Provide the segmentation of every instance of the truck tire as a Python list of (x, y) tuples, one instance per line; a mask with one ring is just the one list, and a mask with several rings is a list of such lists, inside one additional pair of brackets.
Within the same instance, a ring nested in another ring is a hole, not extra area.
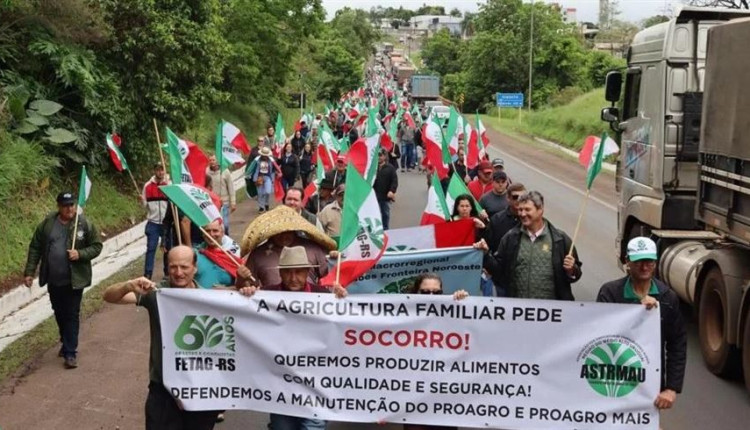
[(745, 384), (748, 394), (750, 394), (750, 314), (745, 316), (745, 320), (744, 325), (742, 343), (742, 368), (743, 368)]
[(712, 267), (704, 279), (701, 290), (698, 314), (699, 337), (702, 356), (707, 367), (714, 374), (720, 376), (729, 376), (737, 369), (737, 352), (735, 347), (727, 342), (725, 334), (726, 299), (722, 271), (717, 267)]

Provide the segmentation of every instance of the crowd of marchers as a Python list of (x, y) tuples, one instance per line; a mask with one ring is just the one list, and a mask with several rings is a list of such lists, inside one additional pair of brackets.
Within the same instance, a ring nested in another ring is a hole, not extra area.
[[(373, 185), (385, 230), (390, 229), (390, 208), (397, 200), (399, 176), (427, 174), (428, 178), (435, 170), (425, 155), (423, 124), (436, 120), (427, 109), (411, 106), (407, 94), (396, 86), (384, 71), (369, 70), (364, 88), (345, 94), (336, 106), (316, 115), (306, 115), (296, 124), (294, 134), (280, 142), (275, 128), (269, 124), (266, 135), (258, 137), (246, 162), (245, 180), (258, 214), (246, 227), (240, 244), (229, 237), (229, 215), (237, 209), (236, 192), (230, 171), (222, 169), (215, 156), (210, 157), (205, 186), (217, 197), (221, 217), (203, 226), (196, 226), (181, 211), (173, 209), (160, 187), (171, 183), (163, 164), (154, 164), (152, 177), (144, 184), (141, 199), (146, 211), (146, 249), (143, 276), (109, 286), (102, 297), (108, 302), (141, 306), (149, 311), (151, 336), (148, 392), (145, 409), (145, 424), (148, 429), (210, 429), (224, 417), (222, 411), (185, 411), (163, 385), (161, 355), (162, 346), (157, 291), (164, 288), (197, 288), (238, 291), (248, 297), (259, 291), (328, 292), (345, 301), (346, 289), (339, 285), (321, 285), (321, 280), (329, 271), (329, 258), (336, 257), (336, 239), (340, 234), (346, 187), (347, 156), (329, 154), (329, 134), (345, 147), (365, 135), (362, 106), (376, 116), (381, 135), (390, 133), (391, 142), (377, 150), (377, 171)], [(466, 165), (467, 137), (459, 134), (457, 150), (451, 156), (450, 172), (462, 179), (468, 192), (455, 199), (448, 222), (473, 218), (477, 240), (473, 247), (484, 252), (481, 295), (522, 299), (575, 300), (574, 284), (583, 278), (582, 264), (568, 234), (551, 223), (545, 213), (545, 196), (511, 180), (502, 159), (484, 155), (471, 169)], [(57, 195), (57, 209), (41, 221), (30, 241), (24, 281), (30, 287), (37, 272), (40, 286), (47, 286), (61, 340), (59, 354), (66, 369), (77, 368), (80, 307), (83, 289), (91, 285), (92, 261), (102, 250), (101, 238), (92, 220), (76, 213), (77, 196), (66, 190)], [(655, 276), (657, 253), (655, 243), (649, 237), (636, 237), (627, 244), (627, 275), (602, 285), (596, 301), (637, 304), (661, 311), (661, 330), (663, 367), (661, 390), (654, 402), (658, 409), (671, 408), (683, 386), (686, 357), (686, 334), (676, 295)], [(318, 419), (270, 414), (270, 430), (325, 429), (326, 422)], [(416, 294), (443, 294), (440, 276), (429, 274), (418, 277), (404, 292)], [(164, 252), (163, 269), (155, 269), (156, 254)], [(447, 428), (404, 424), (405, 429)], [(330, 157), (328, 165), (321, 170), (321, 157)], [(453, 295), (458, 300), (467, 296), (464, 290)], [(439, 183), (446, 190), (447, 180)]]

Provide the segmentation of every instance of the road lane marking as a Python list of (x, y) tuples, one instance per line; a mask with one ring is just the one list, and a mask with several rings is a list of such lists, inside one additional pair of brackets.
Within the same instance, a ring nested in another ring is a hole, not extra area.
[[(583, 197), (586, 194), (581, 190), (555, 177), (509, 153), (496, 148), (491, 145), (488, 149), (496, 152), (506, 157), (511, 159), (525, 167), (567, 188)], [(614, 212), (617, 212), (617, 207), (598, 198), (591, 195), (589, 195), (590, 200), (595, 202)]]

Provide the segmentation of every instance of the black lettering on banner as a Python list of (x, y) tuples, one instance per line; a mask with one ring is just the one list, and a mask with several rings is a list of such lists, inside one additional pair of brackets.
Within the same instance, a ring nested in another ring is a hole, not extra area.
[(541, 421), (549, 421), (569, 423), (602, 424), (607, 421), (607, 414), (602, 412), (585, 411), (550, 408), (529, 407), (529, 419)]
[(256, 312), (260, 312), (262, 310), (266, 311), (270, 311), (265, 299), (260, 299), (257, 307)]
[(286, 399), (283, 393), (279, 393), (278, 397), (277, 395), (276, 403), (282, 403), (286, 404)]
[(512, 310), (512, 319), (515, 321), (538, 322), (553, 322), (558, 323), (562, 322), (562, 309), (558, 308), (553, 309), (529, 307), (514, 307)]

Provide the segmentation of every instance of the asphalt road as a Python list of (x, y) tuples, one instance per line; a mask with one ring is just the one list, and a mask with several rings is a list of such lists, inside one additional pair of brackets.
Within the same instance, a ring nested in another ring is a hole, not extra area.
[[(63, 370), (54, 348), (47, 351), (22, 378), (4, 386), (0, 395), (0, 426), (3, 430), (69, 428), (92, 429), (143, 428), (143, 407), (147, 383), (148, 331), (147, 314), (128, 307), (107, 305), (104, 310), (82, 324), (80, 368), (72, 371)], [(583, 199), (584, 171), (575, 161), (561, 158), (542, 148), (520, 144), (489, 130), (489, 136), (495, 148), (490, 155), (505, 158), (506, 169), (514, 182), (523, 182), (527, 188), (540, 191), (545, 197), (545, 214), (553, 224), (572, 235)], [(746, 429), (750, 420), (750, 399), (740, 382), (723, 380), (712, 375), (704, 368), (697, 345), (697, 329), (690, 326), (688, 365), (684, 390), (674, 409), (662, 414), (662, 426), (665, 430)], [(583, 279), (573, 287), (577, 300), (593, 300), (599, 287), (603, 282), (623, 275), (615, 263), (614, 246), (616, 223), (614, 184), (613, 176), (603, 173), (595, 183), (577, 243), (583, 264)], [(415, 173), (400, 174), (400, 188), (392, 212), (392, 227), (416, 225), (426, 202), (426, 179)], [(227, 420), (216, 429), (266, 430), (267, 414), (232, 411), (227, 413)], [(243, 202), (232, 217), (233, 237), (240, 235), (249, 221), (255, 214), (255, 203)], [(360, 429), (392, 430), (401, 427), (390, 425), (330, 423), (329, 430)]]

